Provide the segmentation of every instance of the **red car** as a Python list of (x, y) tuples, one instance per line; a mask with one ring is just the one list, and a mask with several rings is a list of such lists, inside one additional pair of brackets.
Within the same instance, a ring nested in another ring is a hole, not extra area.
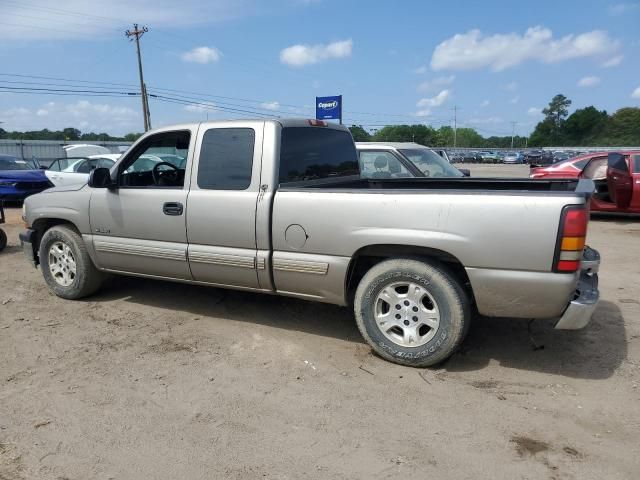
[(535, 179), (564, 178), (581, 178), (592, 179), (596, 185), (596, 192), (591, 199), (591, 210), (599, 212), (612, 212), (640, 214), (640, 151), (622, 151), (624, 152), (596, 153), (581, 156), (546, 167), (533, 168), (530, 172), (530, 178)]

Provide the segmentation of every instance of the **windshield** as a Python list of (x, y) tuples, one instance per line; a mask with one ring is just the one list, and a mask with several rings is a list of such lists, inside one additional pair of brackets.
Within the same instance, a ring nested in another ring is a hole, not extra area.
[(459, 170), (452, 166), (444, 159), (434, 152), (426, 148), (419, 148), (415, 149), (400, 149), (399, 151), (421, 171), (426, 177), (461, 177), (464, 175)]
[(4, 157), (0, 157), (0, 170), (32, 170), (33, 168), (27, 161), (12, 157), (6, 157), (2, 156)]

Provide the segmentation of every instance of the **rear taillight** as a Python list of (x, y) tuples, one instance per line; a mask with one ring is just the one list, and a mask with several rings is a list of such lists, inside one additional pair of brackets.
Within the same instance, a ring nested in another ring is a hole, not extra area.
[(556, 251), (554, 263), (554, 272), (571, 273), (576, 272), (579, 268), (586, 237), (588, 220), (588, 209), (584, 206), (566, 206), (562, 213), (559, 233), (558, 244)]

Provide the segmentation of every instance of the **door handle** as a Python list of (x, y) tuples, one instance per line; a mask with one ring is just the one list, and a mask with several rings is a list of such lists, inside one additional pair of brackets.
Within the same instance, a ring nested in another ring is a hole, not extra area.
[(184, 209), (182, 203), (176, 202), (167, 202), (163, 204), (163, 214), (171, 216), (179, 216), (183, 214)]

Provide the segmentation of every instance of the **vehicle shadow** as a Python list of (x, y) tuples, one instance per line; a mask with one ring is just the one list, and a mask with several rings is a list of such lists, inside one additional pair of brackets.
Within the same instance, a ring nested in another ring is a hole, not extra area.
[(89, 302), (105, 302), (117, 300), (176, 311), (185, 312), (196, 317), (212, 317), (263, 325), (360, 343), (364, 342), (357, 328), (351, 310), (332, 305), (266, 294), (248, 292), (130, 277), (118, 276), (108, 282), (99, 293), (90, 297)]
[[(457, 372), (481, 370), (492, 360), (497, 360), (504, 367), (554, 374), (577, 378), (604, 379), (611, 376), (627, 356), (627, 346), (623, 316), (617, 305), (607, 301), (601, 301), (589, 326), (582, 330), (566, 331), (553, 329), (553, 321), (534, 321), (529, 329), (527, 320), (517, 319), (483, 318), (474, 319), (469, 333), (460, 351), (440, 366), (448, 371)], [(269, 295), (129, 277), (116, 277), (88, 301), (100, 303), (118, 300), (148, 306), (187, 313), (196, 317), (213, 317), (334, 338), (360, 344), (364, 342), (358, 330), (351, 310), (332, 305)]]
[(483, 369), (492, 360), (497, 360), (503, 367), (547, 373), (576, 378), (595, 379), (605, 379), (611, 377), (627, 356), (627, 343), (623, 315), (617, 305), (608, 301), (600, 301), (590, 324), (582, 330), (572, 331), (555, 330), (553, 321), (540, 320), (532, 322), (530, 326), (528, 321), (519, 319), (478, 318), (473, 324), (460, 352), (442, 366), (448, 371), (455, 372), (473, 371)]

